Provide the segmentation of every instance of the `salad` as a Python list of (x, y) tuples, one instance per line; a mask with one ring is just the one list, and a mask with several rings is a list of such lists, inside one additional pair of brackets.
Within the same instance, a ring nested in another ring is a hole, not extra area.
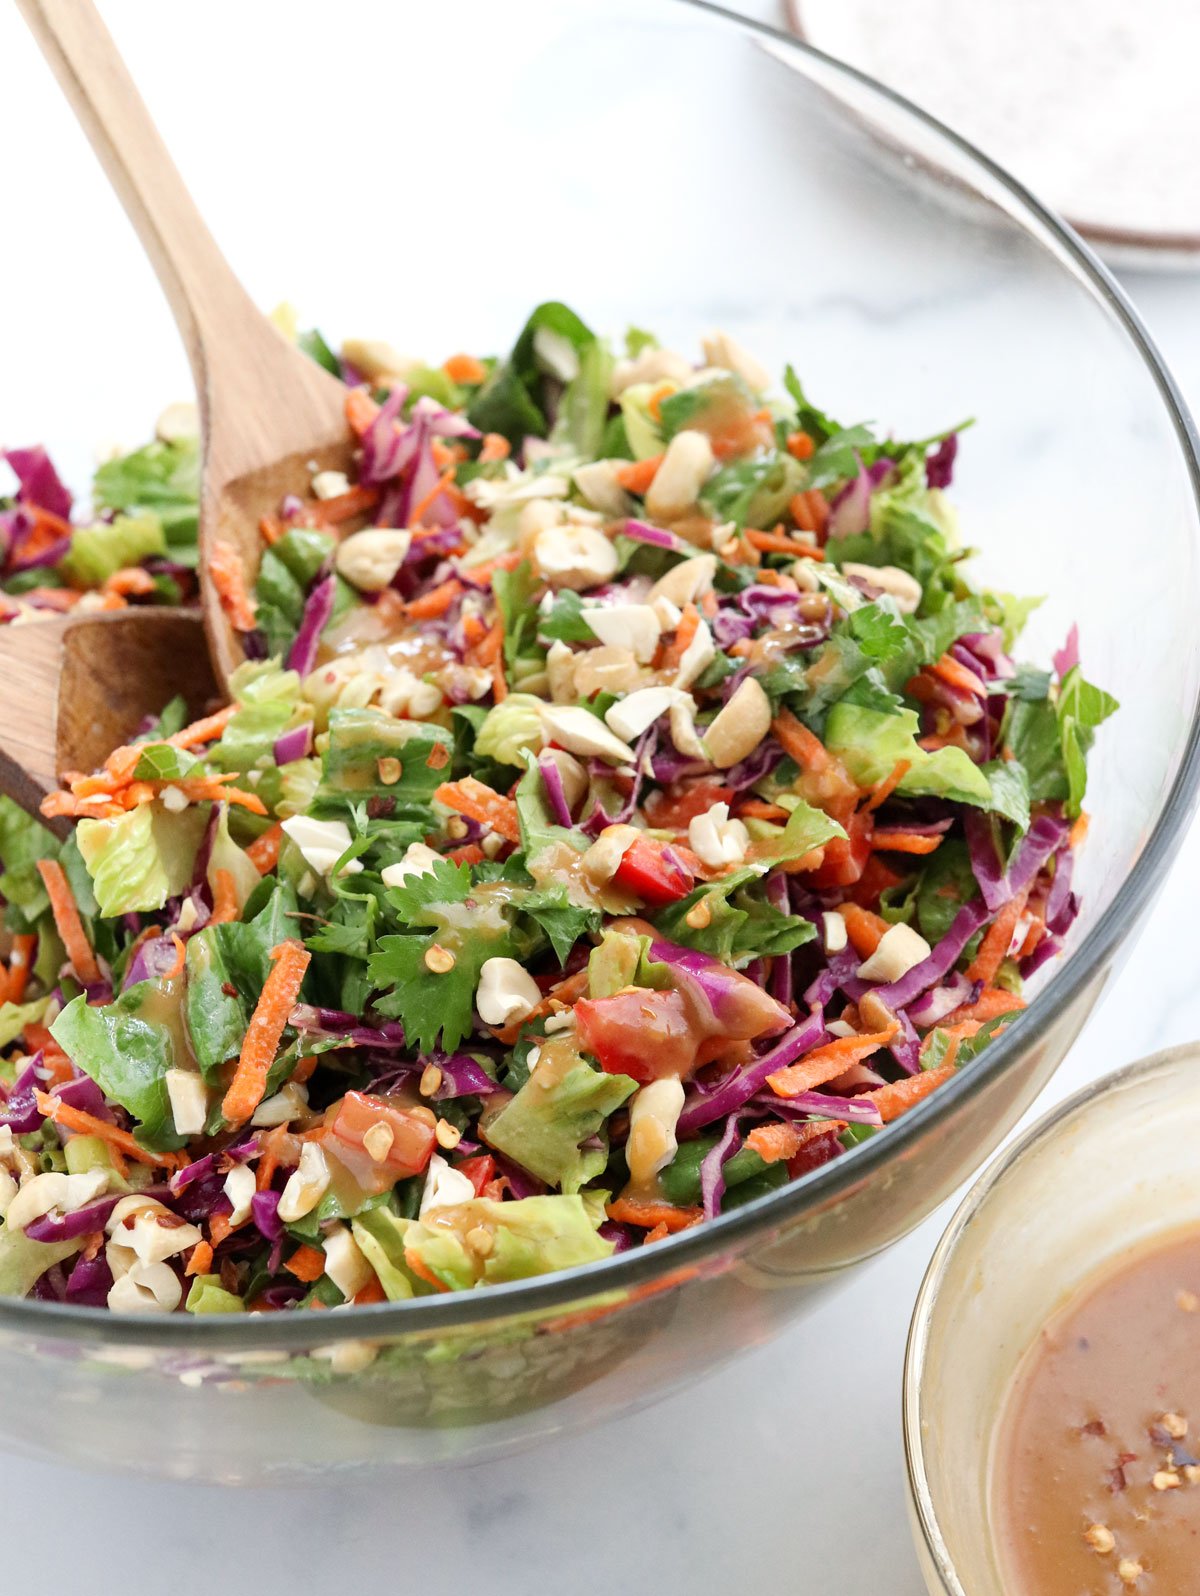
[(134, 1312), (231, 1313), (397, 1300), (518, 1280), (658, 1241), (759, 1197), (875, 1136), (971, 1061), (1024, 1008), (1023, 983), (1058, 952), (1077, 909), (1071, 870), (1085, 832), (1086, 754), (1114, 701), (1081, 677), (1074, 635), (1046, 670), (1012, 657), (1030, 603), (971, 587), (947, 498), (961, 429), (906, 443), (835, 422), (810, 402), (790, 366), (780, 385), (726, 334), (706, 338), (700, 365), (632, 330), (619, 357), (561, 303), (537, 308), (506, 359), (418, 367), (381, 345), (306, 346), (347, 380), (347, 420), (360, 440), (356, 481), (326, 471), (266, 520), (256, 586), (218, 549), (213, 574), (246, 650), (227, 704), (191, 725), (175, 703), (95, 772), (69, 774), (43, 811), (74, 822), (64, 843), (10, 807), (0, 809), (5, 964), (0, 982), (0, 1291)]

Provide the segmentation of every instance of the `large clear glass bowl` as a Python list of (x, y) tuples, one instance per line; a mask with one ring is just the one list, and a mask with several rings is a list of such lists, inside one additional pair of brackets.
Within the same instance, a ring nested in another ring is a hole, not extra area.
[[(178, 54), (176, 8), (105, 7), (174, 152), (252, 293), (268, 302), (283, 285), (334, 334), (376, 332), (426, 355), (505, 345), (537, 299), (563, 297), (596, 326), (618, 333), (631, 321), (686, 349), (718, 323), (775, 365), (792, 359), (812, 395), (849, 422), (871, 415), (903, 435), (923, 435), (974, 414), (954, 492), (982, 573), (1000, 588), (1048, 596), (1030, 624), (1029, 648), (1045, 657), (1077, 620), (1089, 673), (1123, 702), (1096, 748), (1088, 806), (1095, 818), (1080, 872), (1084, 907), (1067, 951), (1021, 1019), (975, 1064), (881, 1136), (779, 1193), (662, 1244), (574, 1272), (466, 1295), (301, 1316), (133, 1319), (38, 1303), (0, 1302), (0, 1440), (35, 1453), (183, 1477), (260, 1480), (327, 1470), (484, 1457), (649, 1402), (779, 1331), (856, 1264), (906, 1233), (989, 1155), (1063, 1058), (1158, 886), (1191, 811), (1197, 788), (1197, 444), (1179, 397), (1131, 307), (1087, 250), (1022, 189), (951, 134), (886, 91), (784, 37), (687, 0), (615, 0), (602, 10), (525, 0), (388, 8), (346, 0), (338, 7), (265, 4), (240, 11), (236, 51), (205, 9), (194, 7), (187, 55)], [(182, 374), (169, 325), (132, 246), (110, 216), (108, 243), (75, 269), (90, 274), (82, 305), (64, 297), (57, 335), (77, 371), (125, 370), (126, 383), (70, 382), (35, 356), (37, 339), (18, 326), (0, 405), (0, 433), (136, 434)], [(71, 190), (90, 197), (100, 176), (72, 158)]]

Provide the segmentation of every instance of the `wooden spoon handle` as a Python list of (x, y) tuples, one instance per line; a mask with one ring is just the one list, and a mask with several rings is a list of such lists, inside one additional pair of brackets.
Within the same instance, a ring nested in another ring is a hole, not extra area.
[[(205, 431), (210, 439), (217, 397), (236, 393), (241, 411), (278, 404), (281, 386), (295, 383), (299, 356), (257, 310), (222, 255), (193, 202), (92, 0), (17, 0), (22, 11), (136, 229), (169, 300), (191, 362)], [(222, 427), (222, 466), (234, 475), (241, 464)], [(246, 468), (260, 462), (247, 449)]]

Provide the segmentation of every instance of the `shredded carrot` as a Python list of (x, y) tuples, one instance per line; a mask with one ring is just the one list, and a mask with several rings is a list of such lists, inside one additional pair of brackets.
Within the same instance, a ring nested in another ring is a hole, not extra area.
[[(221, 736), (238, 710), (237, 704), (230, 704), (212, 714), (191, 723), (166, 739), (170, 746), (180, 749), (190, 749), (215, 740)], [(135, 747), (134, 751), (140, 755), (141, 750)]]
[(969, 980), (982, 982), (986, 985), (992, 982), (1009, 949), (1028, 896), (1028, 888), (1002, 907), (981, 942), (975, 958), (966, 972)]
[(746, 529), (742, 535), (751, 547), (761, 552), (774, 552), (821, 561), (825, 559), (824, 550), (813, 545), (804, 543), (778, 530), (768, 532), (754, 529)]
[(999, 987), (986, 986), (974, 1002), (961, 1006), (946, 1016), (944, 1023), (948, 1025), (965, 1021), (976, 1021), (983, 1022), (1022, 1010), (1027, 1006), (1025, 1000)]
[(355, 517), (366, 514), (375, 507), (380, 497), (380, 489), (360, 483), (349, 488), (346, 492), (327, 499), (310, 501), (307, 507), (308, 516), (313, 525), (319, 528), (326, 528), (339, 525)]
[(434, 799), (459, 813), (486, 825), (510, 842), (520, 843), (520, 830), (516, 806), (513, 800), (499, 794), (474, 777), (468, 776), (458, 781), (441, 784), (434, 792)]
[(325, 1253), (320, 1249), (303, 1243), (284, 1264), (285, 1269), (303, 1283), (312, 1283), (320, 1279), (325, 1272)]
[(869, 958), (875, 951), (883, 936), (889, 928), (888, 923), (880, 916), (854, 903), (844, 903), (838, 908), (845, 922), (848, 937), (856, 952), (864, 959)]
[(484, 437), (478, 460), (482, 463), (491, 463), (505, 459), (511, 454), (511, 445), (508, 439), (501, 434), (493, 433), (487, 433)]
[(414, 1249), (405, 1247), (404, 1259), (406, 1267), (419, 1278), (439, 1292), (447, 1292), (450, 1288), (433, 1273), (424, 1263)]
[(929, 1095), (955, 1072), (955, 1065), (951, 1056), (948, 1061), (937, 1067), (862, 1094), (865, 1099), (875, 1103), (885, 1124), (894, 1120)]
[(839, 1038), (813, 1050), (797, 1063), (785, 1067), (767, 1077), (767, 1083), (776, 1094), (785, 1097), (794, 1097), (825, 1084), (890, 1042), (899, 1031), (898, 1021), (879, 1032)]
[(953, 688), (971, 695), (986, 693), (986, 686), (977, 675), (948, 653), (944, 653), (930, 669), (932, 673)]
[[(173, 786), (179, 790), (191, 801), (206, 801), (224, 802), (244, 808), (254, 814), (264, 816), (268, 813), (262, 799), (256, 794), (227, 784), (229, 777), (215, 777), (178, 780), (172, 783), (158, 782), (144, 784), (150, 790), (144, 794), (137, 794), (133, 802), (127, 803), (124, 807), (134, 807), (137, 802), (147, 801), (165, 786)], [(133, 787), (125, 789), (127, 794), (134, 795)]]
[(921, 856), (931, 854), (939, 848), (945, 838), (940, 834), (928, 835), (909, 831), (902, 828), (879, 828), (873, 833), (872, 845), (879, 850)]
[(170, 935), (175, 951), (175, 957), (171, 966), (164, 974), (163, 979), (169, 981), (177, 979), (183, 973), (186, 959), (186, 949), (182, 940), (173, 930)]
[(796, 431), (789, 434), (786, 441), (787, 450), (796, 460), (805, 461), (812, 457), (815, 450), (815, 443), (813, 438), (804, 431)]
[(269, 546), (274, 544), (281, 539), (286, 529), (282, 519), (265, 515), (259, 518), (259, 532), (264, 542)]
[(615, 476), (618, 484), (629, 492), (643, 497), (651, 485), (664, 457), (661, 453), (646, 459), (624, 463), (616, 467)]
[(55, 925), (73, 968), (80, 981), (86, 985), (100, 982), (101, 974), (94, 952), (87, 938), (73, 894), (62, 866), (56, 860), (42, 859), (36, 863), (48, 895)]
[(491, 667), (493, 701), (498, 704), (504, 701), (508, 695), (508, 688), (505, 676), (503, 651), (498, 651), (493, 659)]
[(426, 593), (408, 603), (405, 607), (409, 617), (416, 620), (434, 619), (444, 615), (462, 592), (462, 584), (458, 579), (451, 577)]
[(214, 871), (213, 909), (207, 924), (212, 925), (223, 923), (237, 919), (240, 911), (236, 887), (232, 873), (226, 869), (220, 868)]
[(671, 643), (662, 647), (661, 656), (657, 663), (662, 671), (675, 671), (680, 664), (686, 651), (696, 636), (700, 623), (700, 614), (695, 604), (689, 601), (684, 608)]
[(352, 1299), (354, 1305), (359, 1306), (381, 1303), (387, 1300), (385, 1291), (377, 1277), (373, 1277)]
[(785, 709), (772, 721), (772, 732), (787, 754), (804, 770), (820, 771), (831, 763), (831, 756), (817, 737), (797, 719), (791, 711)]
[(837, 1120), (822, 1120), (801, 1124), (779, 1122), (756, 1127), (747, 1135), (745, 1145), (755, 1152), (765, 1163), (769, 1164), (791, 1159), (808, 1143), (822, 1136), (841, 1132), (846, 1122)]
[(737, 817), (744, 819), (749, 818), (773, 822), (786, 822), (789, 817), (789, 812), (781, 806), (758, 799), (743, 799), (735, 805)]
[(211, 541), (208, 554), (208, 575), (218, 595), (223, 610), (232, 627), (243, 632), (254, 630), (256, 622), (256, 605), (247, 588), (245, 572), (241, 558), (235, 547), (225, 539), (217, 538)]
[(656, 422), (661, 419), (661, 405), (664, 400), (670, 397), (677, 391), (677, 385), (668, 379), (656, 385), (647, 399), (647, 411)]
[(474, 386), (482, 383), (487, 375), (487, 369), (479, 360), (468, 354), (461, 353), (450, 356), (443, 364), (442, 369), (453, 383)]
[(427, 510), (432, 506), (436, 499), (446, 492), (453, 484), (456, 470), (451, 465), (438, 480), (411, 510), (408, 518), (411, 524), (418, 524)]
[(143, 596), (156, 592), (156, 586), (153, 576), (142, 567), (124, 567), (114, 572), (104, 581), (103, 592), (127, 596), (132, 595)]
[(14, 936), (8, 970), (8, 1001), (19, 1003), (23, 997), (33, 961), (37, 939), (35, 934), (22, 933)]
[(463, 616), (462, 623), (463, 640), (467, 651), (476, 659), (475, 651), (478, 646), (488, 635), (488, 629), (486, 624), (478, 614), (468, 613)]
[(141, 1146), (132, 1135), (109, 1122), (66, 1103), (61, 1098), (35, 1089), (34, 1096), (38, 1109), (46, 1118), (76, 1134), (95, 1136), (105, 1141), (129, 1158), (152, 1167), (159, 1166), (174, 1167), (180, 1164), (180, 1155), (169, 1153), (154, 1153)]
[(347, 390), (344, 406), (347, 423), (357, 437), (362, 438), (377, 418), (380, 408), (364, 386)]
[(660, 1225), (665, 1226), (668, 1232), (676, 1232), (698, 1223), (703, 1218), (703, 1210), (698, 1207), (680, 1207), (664, 1202), (644, 1202), (629, 1198), (621, 1198), (608, 1204), (605, 1211), (613, 1222), (629, 1224), (641, 1228), (652, 1229)]
[(245, 850), (249, 858), (261, 875), (267, 874), (276, 867), (283, 835), (282, 826), (276, 823), (249, 844)]
[(240, 1226), (235, 1226), (227, 1214), (218, 1213), (210, 1216), (208, 1224), (210, 1241), (214, 1247), (219, 1246)]
[(25, 1026), (23, 1034), (28, 1051), (43, 1053), (42, 1066), (51, 1085), (61, 1084), (74, 1078), (74, 1070), (70, 1060), (45, 1026), (35, 1023)]
[(227, 1121), (237, 1124), (249, 1119), (261, 1101), (269, 1072), (290, 1012), (297, 999), (312, 954), (298, 942), (289, 940), (270, 950), (274, 963), (267, 977), (248, 1026), (235, 1072), (222, 1104), (222, 1113)]
[(504, 636), (502, 620), (498, 619), (486, 633), (477, 645), (474, 652), (479, 664), (486, 667), (492, 664), (501, 651)]
[(813, 533), (817, 531), (816, 521), (809, 507), (806, 494), (800, 491), (789, 500), (789, 510), (796, 525), (799, 530)]
[(213, 1248), (209, 1242), (202, 1240), (193, 1247), (184, 1270), (185, 1276), (193, 1276), (208, 1273), (211, 1267), (213, 1259)]
[[(935, 1029), (930, 1031), (922, 1041), (919, 1049), (922, 1059), (929, 1052), (939, 1034), (956, 1043), (974, 1036), (981, 1028), (982, 1022), (977, 1020), (968, 1020), (948, 1025), (944, 1019)], [(997, 1034), (1004, 1028), (998, 1026)]]
[(1087, 836), (1090, 824), (1090, 817), (1088, 813), (1082, 811), (1073, 824), (1068, 836), (1068, 848), (1077, 849), (1082, 845)]
[(275, 1174), (286, 1153), (290, 1152), (295, 1146), (294, 1139), (286, 1124), (271, 1129), (262, 1139), (260, 1155), (256, 1169), (256, 1186), (258, 1190), (265, 1190), (270, 1187)]
[(868, 811), (875, 811), (891, 796), (911, 767), (911, 761), (901, 760), (896, 763), (891, 772), (871, 789), (869, 800), (865, 806)]

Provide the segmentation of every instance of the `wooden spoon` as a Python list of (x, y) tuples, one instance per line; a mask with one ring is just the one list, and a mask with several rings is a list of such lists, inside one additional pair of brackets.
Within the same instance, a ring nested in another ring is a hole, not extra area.
[(136, 228), (169, 301), (189, 355), (198, 396), (203, 452), (199, 541), (203, 615), (215, 672), (223, 687), (244, 654), (212, 578), (214, 550), (223, 541), (240, 559), (248, 592), (252, 592), (261, 554), (260, 516), (275, 513), (284, 494), (309, 495), (313, 461), (321, 469), (347, 469), (353, 445), (344, 414), (345, 387), (288, 342), (256, 308), (219, 251), (189, 195), (91, 0), (19, 0), (20, 7)]
[[(0, 719), (0, 789), (38, 819), (41, 798), (58, 787), (63, 771), (90, 771), (100, 766), (111, 751), (134, 736), (146, 715), (157, 714), (176, 693), (186, 699), (190, 719), (201, 715), (217, 692), (199, 615), (163, 606), (90, 614), (68, 613), (30, 624), (0, 626), (0, 680), (9, 692)], [(57, 834), (66, 836), (72, 822), (61, 818), (47, 823)]]

